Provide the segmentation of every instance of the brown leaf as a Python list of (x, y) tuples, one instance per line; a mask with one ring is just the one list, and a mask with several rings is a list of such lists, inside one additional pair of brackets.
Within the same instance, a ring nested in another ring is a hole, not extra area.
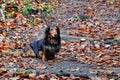
[(20, 62), (20, 60), (18, 64), (20, 68), (24, 68), (26, 63), (24, 62)]
[(30, 77), (29, 80), (36, 80), (36, 78), (34, 77)]
[(105, 29), (105, 33), (103, 37), (106, 38), (108, 38), (112, 36), (115, 36), (115, 32), (111, 30), (107, 29)]
[(86, 80), (86, 78), (80, 78), (80, 80)]
[(5, 36), (9, 36), (8, 32), (4, 31), (1, 33)]
[(103, 56), (104, 61), (105, 60), (109, 60), (113, 58), (109, 55), (107, 55)]
[(9, 44), (1, 44), (0, 47), (1, 50), (6, 50), (10, 48)]
[(2, 43), (0, 43), (0, 49), (4, 49), (4, 47)]
[(5, 26), (5, 22), (0, 22), (0, 26)]
[(100, 62), (98, 63), (104, 63), (106, 61), (102, 59), (98, 61)]
[(25, 72), (26, 73), (21, 74), (20, 77), (21, 78), (29, 78), (29, 74)]
[(41, 22), (41, 19), (39, 18), (35, 18), (35, 20), (37, 24)]
[(61, 43), (64, 47), (67, 43), (66, 42), (62, 40)]
[(92, 16), (94, 13), (94, 9), (93, 8), (89, 8), (87, 14), (89, 15), (87, 16)]
[(116, 66), (120, 66), (120, 61), (113, 61), (113, 64)]
[(36, 7), (38, 6), (38, 3), (36, 2), (32, 2), (33, 6)]
[(9, 46), (10, 44), (10, 48), (15, 49), (17, 44), (15, 43), (17, 42), (10, 42)]
[(56, 67), (51, 67), (51, 70), (55, 71), (56, 69)]
[(5, 68), (0, 68), (0, 74), (1, 74), (7, 71)]
[(101, 78), (101, 80), (109, 80), (109, 78)]
[(19, 14), (16, 15), (15, 21), (18, 25), (22, 25), (26, 23), (26, 19), (23, 15), (19, 13)]
[(19, 80), (20, 79), (18, 75), (17, 77), (8, 78), (11, 80)]
[(7, 25), (11, 28), (15, 28), (16, 23), (12, 22), (9, 23), (11, 24)]
[(69, 35), (76, 36), (79, 34), (78, 30), (72, 29), (74, 30), (71, 30), (67, 32)]
[(29, 73), (29, 77), (32, 79), (30, 80), (34, 79), (35, 79), (35, 78), (37, 74), (38, 73), (34, 72), (30, 74)]
[(29, 27), (30, 27), (30, 24), (26, 23), (22, 26)]

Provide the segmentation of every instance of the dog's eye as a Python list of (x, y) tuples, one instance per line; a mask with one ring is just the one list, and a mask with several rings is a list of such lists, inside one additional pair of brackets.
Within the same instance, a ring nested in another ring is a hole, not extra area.
[(56, 30), (58, 29), (55, 28), (50, 28), (51, 31)]
[(54, 28), (49, 29), (52, 31), (53, 29)]

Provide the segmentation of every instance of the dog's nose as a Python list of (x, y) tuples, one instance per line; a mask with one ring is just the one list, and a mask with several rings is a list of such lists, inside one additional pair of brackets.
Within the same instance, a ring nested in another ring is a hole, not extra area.
[(57, 37), (59, 35), (55, 34), (54, 37)]

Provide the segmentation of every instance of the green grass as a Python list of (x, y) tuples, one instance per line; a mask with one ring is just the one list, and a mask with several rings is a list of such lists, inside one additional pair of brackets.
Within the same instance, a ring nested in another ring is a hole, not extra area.
[(115, 0), (110, 0), (110, 2), (115, 2)]
[(53, 6), (51, 5), (46, 5), (42, 6), (42, 8), (40, 10), (41, 17), (40, 15), (40, 17), (44, 19), (46, 18), (51, 14)]
[(79, 18), (83, 20), (88, 19), (90, 17), (88, 15), (84, 14), (75, 14), (74, 18), (75, 16), (76, 19), (80, 19)]
[(23, 13), (26, 15), (29, 13), (27, 7), (24, 6), (22, 9)]
[(31, 74), (32, 72), (33, 71), (29, 70), (17, 69), (16, 72), (18, 73), (22, 73), (27, 72), (25, 73)]

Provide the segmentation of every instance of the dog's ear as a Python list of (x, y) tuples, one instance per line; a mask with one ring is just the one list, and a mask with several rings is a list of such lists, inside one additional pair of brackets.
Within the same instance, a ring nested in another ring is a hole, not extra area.
[(57, 26), (56, 25), (58, 37), (58, 43), (61, 44), (61, 39), (60, 32), (60, 28)]
[(48, 38), (49, 33), (50, 29), (50, 26), (47, 26), (45, 30), (45, 34), (44, 32), (45, 36), (44, 34), (45, 38)]
[(60, 35), (60, 30), (58, 26), (56, 26), (58, 35)]

